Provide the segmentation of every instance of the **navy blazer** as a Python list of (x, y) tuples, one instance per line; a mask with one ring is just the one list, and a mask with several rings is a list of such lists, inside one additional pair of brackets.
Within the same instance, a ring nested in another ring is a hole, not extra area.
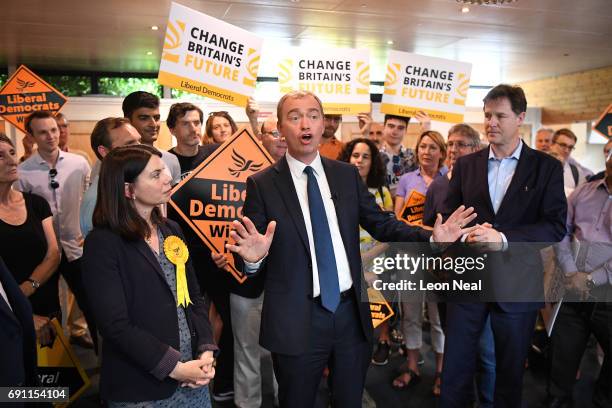
[[(550, 155), (531, 149), (524, 142), (513, 178), (496, 214), (490, 199), (488, 179), (488, 167), (489, 147), (459, 158), (454, 166), (447, 197), (444, 206), (447, 215), (462, 204), (468, 207), (474, 207), (477, 217), (471, 224), (488, 222), (497, 230), (504, 233), (510, 245), (511, 253), (491, 253), (489, 259), (494, 266), (491, 277), (491, 287), (500, 298), (506, 300), (518, 297), (536, 300), (543, 296), (543, 270), (539, 250), (542, 246), (534, 243), (550, 243), (558, 242), (565, 236), (567, 205), (563, 184), (563, 173), (561, 163)], [(508, 303), (504, 302), (499, 303), (501, 308), (508, 311), (524, 311), (537, 309), (543, 305), (539, 302)], [(520, 245), (521, 256), (516, 255)], [(512, 243), (533, 243), (516, 245)]]
[(27, 298), (21, 291), (17, 283), (1, 258), (0, 259), (0, 280), (8, 298), (11, 308), (7, 304), (4, 299), (0, 297), (0, 386), (37, 386), (36, 370), (37, 360), (36, 339), (31, 306)]
[[(258, 272), (264, 274), (264, 299), (260, 337), (261, 345), (275, 353), (294, 355), (303, 353), (308, 345), (312, 306), (316, 305), (312, 300), (312, 263), (306, 227), (296, 191), (286, 158), (282, 157), (277, 163), (247, 179), (247, 195), (242, 212), (251, 219), (260, 232), (264, 232), (269, 222), (275, 220), (277, 225), (269, 252)], [(420, 228), (408, 226), (389, 213), (381, 210), (361, 179), (355, 166), (347, 163), (322, 158), (322, 163), (333, 198), (340, 231), (348, 260), (355, 294), (358, 301), (359, 316), (365, 338), (371, 339), (372, 325), (369, 303), (361, 301), (361, 291), (363, 278), (359, 242), (359, 229), (360, 225), (379, 241), (428, 241), (430, 233)]]
[[(89, 303), (103, 339), (100, 391), (102, 399), (114, 401), (143, 401), (166, 399), (174, 393), (178, 385), (177, 381), (167, 377), (160, 379), (153, 374), (163, 361), (168, 361), (169, 346), (180, 351), (179, 334), (176, 302), (157, 259), (144, 240), (130, 241), (107, 229), (96, 228), (86, 237), (82, 261), (83, 281)], [(201, 295), (190, 259), (186, 268), (189, 293), (193, 304), (185, 308), (192, 339), (193, 358), (197, 358), (199, 353), (206, 350), (215, 350), (207, 309)], [(177, 224), (169, 219), (160, 226), (163, 236), (176, 235), (185, 240)]]

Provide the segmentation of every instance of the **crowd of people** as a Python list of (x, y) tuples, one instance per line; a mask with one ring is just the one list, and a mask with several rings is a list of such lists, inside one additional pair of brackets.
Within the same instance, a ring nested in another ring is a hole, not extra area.
[[(573, 385), (590, 335), (595, 335), (603, 359), (593, 398), (594, 407), (612, 407), (612, 371), (610, 359), (612, 308), (608, 295), (612, 277), (612, 140), (604, 146), (605, 172), (594, 174), (571, 157), (579, 138), (569, 129), (538, 129), (533, 150), (520, 134), (528, 103), (521, 88), (503, 84), (492, 88), (483, 101), (484, 137), (466, 123), (453, 125), (446, 136), (432, 129), (428, 116), (420, 111), (416, 117), (422, 128), (413, 148), (404, 145), (410, 118), (388, 114), (379, 126), (367, 112), (359, 115), (359, 137), (344, 143), (336, 137), (343, 116), (325, 115), (318, 96), (301, 90), (284, 95), (278, 103), (276, 116), (258, 123), (259, 104), (251, 98), (245, 109), (251, 128), (275, 163), (248, 178), (243, 219), (234, 221), (229, 255), (211, 252), (172, 206), (167, 205), (172, 189), (239, 129), (227, 111), (205, 113), (196, 105), (182, 101), (171, 106), (165, 123), (177, 142), (168, 152), (154, 148), (161, 126), (159, 97), (140, 90), (125, 97), (122, 116), (98, 120), (90, 137), (96, 160), (92, 167), (85, 153), (69, 149), (69, 125), (67, 117), (40, 110), (26, 117), (25, 156), (18, 159), (13, 141), (0, 133), (0, 322), (0, 386), (37, 385), (35, 344), (52, 345), (56, 334), (51, 319), (67, 322), (72, 343), (91, 348), (101, 356), (100, 397), (109, 406), (211, 406), (211, 401), (230, 401), (242, 408), (262, 406), (262, 357), (272, 361), (275, 404), (284, 407), (312, 407), (321, 378), (327, 378), (332, 406), (360, 407), (368, 366), (387, 364), (394, 339), (405, 359), (391, 385), (395, 390), (406, 389), (419, 382), (424, 318), (428, 320), (436, 366), (431, 391), (443, 407), (464, 407), (476, 401), (481, 407), (521, 407), (524, 367), (538, 317), (545, 305), (541, 301), (461, 303), (428, 292), (424, 297), (399, 298), (397, 325), (383, 322), (373, 335), (369, 303), (362, 301), (374, 259), (399, 250), (386, 242), (423, 242), (441, 254), (454, 241), (474, 246), (500, 259), (512, 243), (554, 243), (550, 259), (562, 275), (567, 295), (558, 312), (549, 345), (550, 369), (545, 407), (571, 407)], [(516, 291), (503, 276), (543, 276), (544, 264), (537, 245), (524, 255), (521, 266), (503, 261), (490, 279), (499, 293)], [(226, 270), (230, 255), (238, 258), (248, 279), (241, 285)], [(424, 209), (408, 220), (404, 209), (417, 199)]]

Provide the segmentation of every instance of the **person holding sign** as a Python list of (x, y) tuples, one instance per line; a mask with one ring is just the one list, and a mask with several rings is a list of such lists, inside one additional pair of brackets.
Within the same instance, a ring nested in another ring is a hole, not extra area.
[(366, 372), (370, 362), (372, 329), (371, 313), (368, 302), (360, 302), (363, 278), (358, 233), (360, 224), (378, 241), (417, 241), (452, 242), (473, 229), (461, 228), (475, 218), (472, 209), (459, 208), (443, 225), (440, 217), (432, 233), (400, 222), (381, 210), (363, 182), (356, 166), (320, 157), (318, 150), (324, 127), (322, 103), (317, 96), (308, 91), (293, 91), (283, 96), (277, 105), (278, 128), (287, 141), (288, 151), (278, 162), (247, 179), (247, 194), (242, 222), (234, 221), (234, 230), (230, 235), (235, 243), (226, 246), (245, 260), (245, 271), (248, 275), (263, 274), (265, 281), (260, 343), (272, 352), (274, 367), (279, 385), (279, 401), (282, 408), (312, 407), (325, 365), (330, 368), (331, 405), (341, 407), (360, 407)]
[[(399, 179), (395, 202), (395, 211), (398, 218), (409, 224), (422, 225), (425, 196), (430, 184), (439, 177), (444, 177), (448, 170), (444, 165), (446, 158), (446, 145), (443, 137), (439, 132), (429, 130), (423, 133), (418, 138), (416, 144), (416, 153), (418, 169), (404, 175)], [(413, 299), (401, 302), (402, 310), (402, 327), (407, 353), (407, 363), (402, 372), (393, 382), (393, 387), (399, 389), (405, 388), (419, 380), (420, 376), (418, 367), (419, 353), (422, 343), (422, 336), (423, 304), (422, 299)], [(433, 349), (436, 355), (436, 367), (433, 394), (439, 397), (444, 345), (444, 334), (441, 326), (437, 303), (429, 301), (427, 303)]]
[(114, 148), (105, 158), (102, 164), (99, 183), (99, 193), (93, 217), (94, 230), (88, 234), (85, 243), (83, 261), (84, 284), (103, 339), (100, 387), (100, 394), (110, 407), (135, 407), (144, 405), (194, 407), (211, 407), (207, 384), (214, 377), (213, 353), (219, 349), (213, 343), (211, 326), (208, 320), (208, 310), (201, 296), (184, 237), (177, 224), (162, 217), (159, 206), (169, 200), (171, 189), (171, 176), (167, 173), (159, 151), (146, 145)]
[(324, 116), (324, 130), (319, 149), (321, 156), (334, 160), (337, 159), (343, 148), (344, 144), (335, 137), (335, 135), (342, 121), (342, 115), (338, 114), (329, 114)]
[[(393, 202), (390, 191), (384, 186), (386, 173), (383, 162), (375, 143), (371, 140), (363, 138), (358, 138), (347, 143), (337, 159), (357, 166), (362, 181), (368, 186), (368, 190), (375, 198), (377, 204), (384, 210), (393, 211)], [(360, 227), (360, 247), (362, 260), (366, 274), (371, 271), (373, 259), (384, 255), (388, 247), (386, 243), (377, 242), (367, 231)], [(372, 358), (372, 363), (376, 365), (387, 365), (390, 351), (390, 340), (389, 325), (386, 321), (380, 324), (380, 334), (377, 347)]]

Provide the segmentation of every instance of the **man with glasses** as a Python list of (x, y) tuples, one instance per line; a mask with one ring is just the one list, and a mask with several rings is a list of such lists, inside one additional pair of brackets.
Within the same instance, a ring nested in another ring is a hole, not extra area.
[(586, 182), (587, 178), (593, 175), (592, 171), (582, 166), (571, 157), (571, 153), (575, 148), (577, 141), (576, 135), (569, 128), (563, 128), (558, 130), (553, 134), (551, 150), (553, 152), (559, 157), (563, 164), (564, 178), (564, 186), (567, 194), (571, 193), (577, 186)]
[[(610, 358), (610, 351), (612, 327), (612, 300), (611, 294), (612, 275), (612, 149), (607, 149), (605, 178), (583, 184), (577, 187), (568, 199), (567, 234), (555, 248), (560, 268), (565, 275), (566, 294), (564, 303), (560, 307), (551, 337), (550, 358), (551, 367), (548, 383), (548, 399), (545, 407), (559, 408), (572, 406), (572, 391), (583, 354), (592, 333), (604, 351), (604, 361), (594, 388), (592, 404), (595, 407), (612, 407), (612, 370)], [(578, 302), (578, 300), (588, 300), (588, 302)], [(612, 141), (606, 145), (612, 147)]]
[[(17, 184), (18, 190), (39, 195), (49, 202), (53, 215), (54, 228), (62, 250), (62, 259), (57, 271), (64, 277), (85, 317), (91, 333), (95, 333), (95, 326), (85, 298), (81, 278), (80, 259), (82, 255), (82, 245), (83, 241), (79, 221), (80, 204), (84, 192), (89, 185), (90, 167), (86, 160), (81, 156), (59, 150), (59, 129), (53, 114), (48, 111), (36, 111), (28, 116), (25, 121), (26, 133), (38, 144), (38, 150), (19, 166), (21, 176)], [(83, 346), (93, 346), (86, 333), (73, 332), (71, 341)]]

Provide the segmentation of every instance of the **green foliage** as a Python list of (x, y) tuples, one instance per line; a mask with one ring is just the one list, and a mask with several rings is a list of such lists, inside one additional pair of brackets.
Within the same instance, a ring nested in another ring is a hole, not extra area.
[(109, 95), (124, 97), (135, 91), (146, 91), (161, 97), (162, 95), (162, 86), (158, 84), (156, 78), (138, 78), (130, 77), (132, 78), (112, 77), (100, 77), (98, 81), (99, 87), (99, 93)]
[(81, 96), (91, 94), (91, 82), (89, 76), (52, 75), (41, 75), (42, 78), (64, 95), (68, 97), (73, 96)]

